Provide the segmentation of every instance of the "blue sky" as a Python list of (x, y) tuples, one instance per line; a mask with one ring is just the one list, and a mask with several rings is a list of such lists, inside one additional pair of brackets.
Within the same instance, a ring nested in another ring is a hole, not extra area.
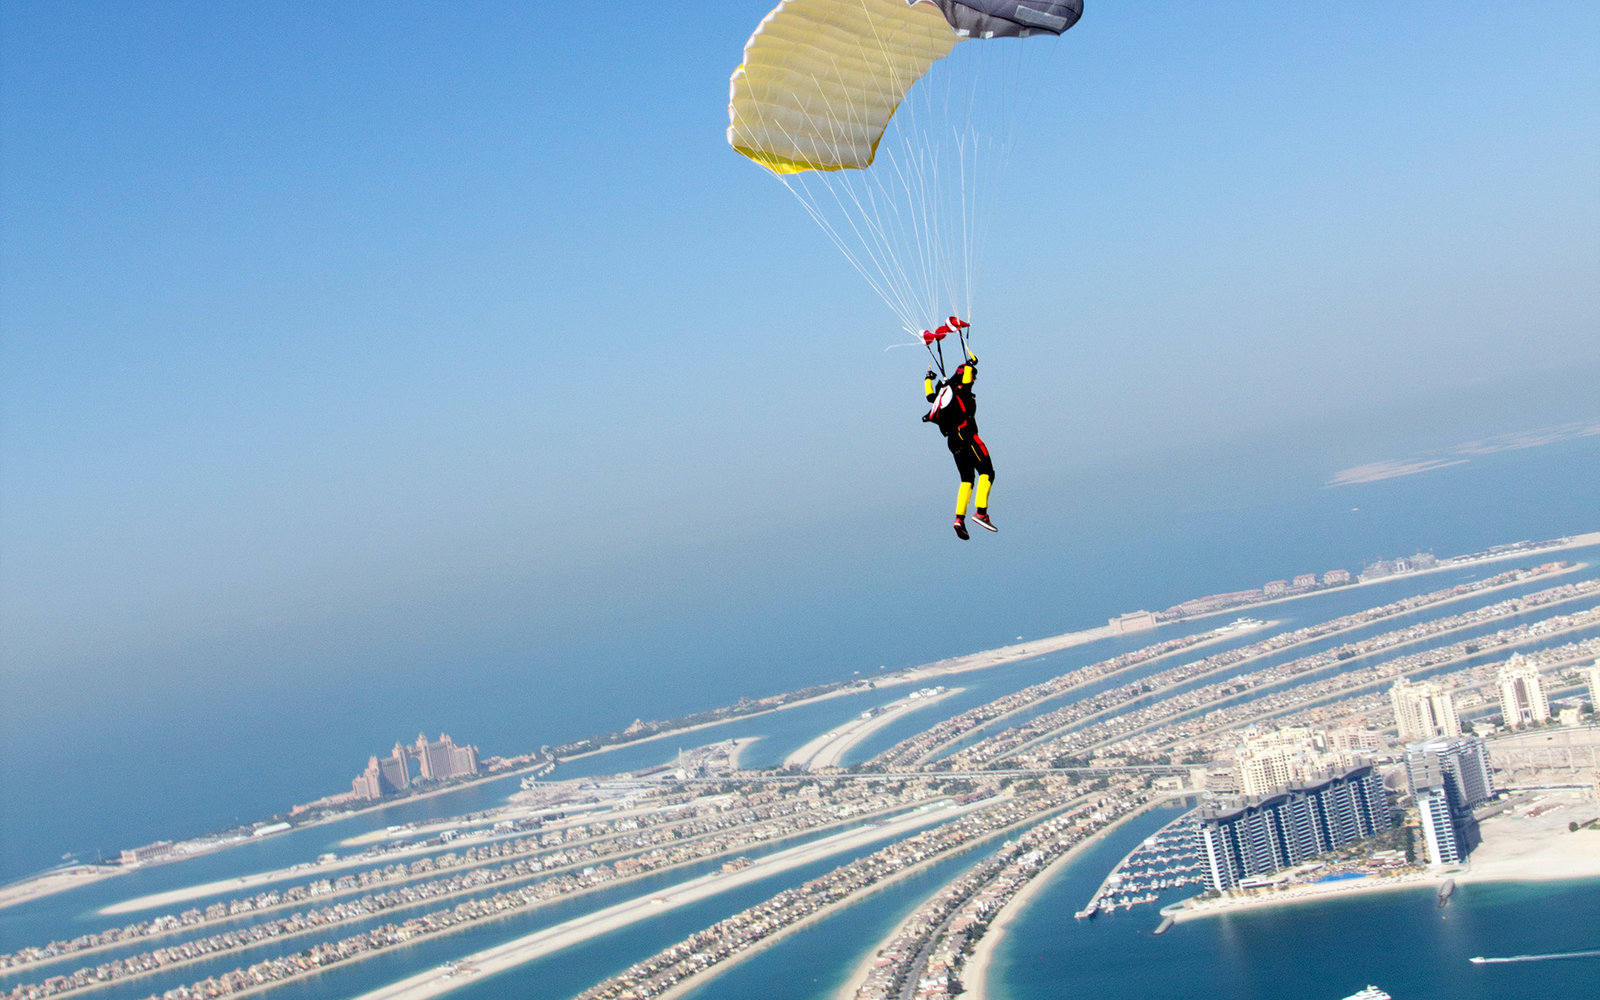
[[(737, 593), (758, 607), (838, 609), (828, 566), (874, 566), (906, 585), (947, 546), (954, 479), (941, 443), (916, 420), (922, 359), (883, 347), (900, 336), (893, 319), (776, 182), (725, 147), (727, 78), (767, 2), (605, 7), (575, 20), (535, 4), (0, 3), (0, 682), (65, 710), (81, 688), (126, 681), (131, 670), (178, 705), (197, 681), (279, 696), (309, 676), (262, 651), (312, 647), (369, 683), (402, 660), (445, 661), (455, 636), (488, 631), (520, 645), (717, 629), (705, 606)], [(1264, 434), (1314, 475), (1481, 435), (1597, 416), (1600, 402), (1600, 12), (1593, 4), (1118, 4), (1099, 0), (1036, 71), (1041, 97), (1009, 168), (1033, 193), (996, 206), (981, 299), (985, 434), (997, 451), (996, 520), (1017, 528), (1159, 488), (1174, 456)]]

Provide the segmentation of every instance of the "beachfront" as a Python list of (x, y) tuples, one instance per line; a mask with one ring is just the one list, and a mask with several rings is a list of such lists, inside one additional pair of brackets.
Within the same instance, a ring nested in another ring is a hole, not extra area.
[[(1581, 878), (1600, 878), (1600, 829), (1592, 825), (1600, 811), (1593, 795), (1582, 790), (1552, 791), (1523, 807), (1482, 821), (1479, 828), (1483, 839), (1464, 864), (1393, 875), (1374, 875), (1359, 879), (1291, 885), (1230, 894), (1214, 899), (1193, 898), (1162, 910), (1176, 922), (1233, 914), (1253, 909), (1326, 900), (1351, 895), (1440, 886), (1450, 878), (1458, 884), (1497, 881), (1529, 882)], [(1574, 821), (1581, 826), (1574, 832), (1569, 827)]]
[[(485, 812), (380, 831), (378, 829), (341, 841), (339, 847), (360, 849), (364, 853), (377, 847), (376, 853), (358, 861), (363, 865), (381, 864), (384, 867), (353, 875), (347, 888), (342, 878), (329, 879), (329, 886), (300, 885), (250, 896), (248, 910), (296, 935), (313, 933), (299, 925), (286, 909), (303, 905), (302, 897), (288, 898), (301, 889), (317, 898), (318, 906), (331, 897), (340, 919), (361, 919), (352, 897), (368, 892), (384, 906), (413, 907), (416, 915), (385, 926), (394, 930), (393, 940), (353, 944), (346, 955), (343, 941), (336, 942), (336, 957), (320, 942), (308, 951), (320, 966), (355, 961), (387, 948), (406, 948), (407, 942), (420, 936), (447, 934), (469, 922), (506, 919), (498, 915), (536, 904), (547, 881), (554, 893), (558, 879), (569, 877), (541, 862), (546, 868), (533, 864), (539, 852), (550, 848), (527, 839), (534, 830), (497, 834), (494, 827), (513, 818), (513, 812)], [(1297, 641), (1323, 640), (1348, 630), (1376, 625), (1387, 616), (1407, 616), (1400, 631), (1374, 632), (1337, 648), (1363, 654), (1367, 647), (1392, 655), (1409, 643), (1439, 642), (1439, 637), (1461, 627), (1461, 614), (1426, 619), (1420, 615), (1424, 609), (1476, 598), (1480, 601), (1505, 585), (1527, 588), (1538, 580), (1582, 571), (1572, 563), (1544, 565), (1471, 581), (1170, 667), (1175, 683), (1167, 683), (1164, 671), (1148, 672), (1154, 660), (1189, 652), (1214, 640), (1211, 633), (1196, 633), (1194, 637), (1173, 638), (1122, 655), (1104, 665), (1075, 668), (1103, 682), (1108, 674), (1136, 666), (1141, 672), (1126, 686), (1109, 690), (1105, 695), (1080, 700), (1061, 718), (1046, 714), (1028, 725), (1059, 726), (1078, 734), (1077, 740), (1093, 737), (1085, 746), (1095, 747), (1108, 740), (1150, 739), (1152, 760), (1167, 752), (1169, 761), (1179, 757), (1168, 741), (1186, 731), (1187, 722), (1174, 727), (1176, 720), (1158, 717), (1168, 709), (1147, 717), (1151, 708), (1135, 709), (1133, 703), (1147, 695), (1152, 703), (1182, 712), (1205, 706), (1209, 699), (1232, 697), (1229, 688), (1247, 682), (1257, 694), (1247, 705), (1266, 704), (1270, 709), (1281, 701), (1285, 706), (1323, 697), (1323, 682), (1284, 684), (1298, 679), (1297, 674), (1324, 668), (1322, 660), (1307, 660), (1303, 670), (1294, 659), (1270, 668), (1263, 676), (1270, 684), (1252, 683), (1257, 673), (1248, 670), (1252, 659), (1269, 654), (1280, 660)], [(843, 794), (845, 788), (882, 790), (904, 783), (905, 773), (877, 774), (878, 768), (851, 769), (851, 774), (830, 773), (817, 777), (795, 773), (674, 773), (666, 767), (661, 774), (589, 780), (589, 788), (605, 789), (621, 798), (602, 807), (586, 804), (588, 799), (562, 799), (559, 807), (568, 814), (539, 832), (541, 837), (557, 837), (558, 829), (575, 825), (586, 827), (582, 840), (564, 839), (552, 843), (568, 855), (564, 865), (595, 869), (596, 876), (571, 883), (578, 891), (603, 877), (613, 884), (627, 870), (660, 870), (652, 864), (643, 868), (630, 854), (646, 842), (641, 825), (656, 822), (652, 819), (691, 801), (709, 809), (700, 819), (685, 815), (680, 822), (713, 824), (726, 832), (711, 834), (711, 828), (683, 826), (691, 836), (745, 837), (744, 814), (767, 794), (766, 789), (793, 789), (813, 798), (812, 788), (834, 788), (827, 795)], [(925, 926), (929, 935), (919, 939), (918, 949), (895, 960), (905, 962), (904, 970), (895, 974), (933, 981), (946, 969), (952, 981), (959, 972), (960, 982), (976, 994), (982, 991), (985, 966), (1012, 915), (1025, 909), (1032, 894), (1049, 880), (1038, 871), (1047, 864), (1059, 871), (1057, 856), (1078, 847), (1076, 843), (1043, 842), (1020, 853), (990, 875), (981, 867), (991, 861), (1001, 861), (1008, 848), (984, 859), (949, 885), (959, 896), (929, 897), (931, 903), (944, 908)], [(1594, 842), (1560, 832), (1565, 823), (1592, 818), (1593, 815), (1572, 817), (1552, 806), (1536, 813), (1515, 813), (1487, 823), (1485, 833), (1491, 839), (1473, 858), (1473, 864), (1458, 870), (1401, 877), (1371, 875), (1303, 890), (1302, 886), (1230, 901), (1233, 905), (1272, 905), (1302, 898), (1322, 898), (1329, 894), (1369, 892), (1435, 883), (1447, 875), (1459, 880), (1558, 878), (1593, 872)], [(669, 912), (677, 907), (667, 905), (675, 897), (663, 892), (632, 900), (633, 910), (626, 915), (599, 911), (590, 915), (602, 923), (586, 923), (587, 918), (574, 918), (567, 937), (535, 934), (520, 938), (528, 947), (520, 951), (508, 948), (485, 949), (464, 958), (453, 959), (446, 967), (431, 968), (416, 974), (429, 993), (460, 984), (495, 970), (504, 970), (611, 929), (649, 918), (652, 913)], [(790, 754), (788, 764), (812, 769), (835, 766), (844, 754), (875, 730), (917, 708), (933, 708), (938, 697), (955, 693), (930, 689), (893, 700), (887, 692), (869, 711), (834, 713), (852, 716)], [(1497, 641), (1516, 642), (1524, 630), (1531, 636), (1558, 637), (1571, 615), (1552, 614), (1563, 601), (1594, 599), (1586, 583), (1562, 584), (1557, 588), (1521, 594), (1470, 611), (1473, 627), (1483, 630), (1498, 625), (1499, 617), (1517, 616), (1522, 623), (1494, 632)], [(931, 767), (925, 761), (916, 770), (925, 771), (935, 788), (941, 783), (954, 783), (947, 794), (968, 794), (967, 790), (991, 795), (1016, 781), (1018, 790), (1043, 780), (1050, 783), (1091, 780), (1090, 776), (1055, 772), (1070, 765), (1043, 758), (1020, 773), (1010, 774), (1011, 767), (995, 775), (982, 774), (979, 767), (961, 767), (963, 754)], [(692, 962), (700, 954), (717, 955), (716, 970), (724, 969), (761, 950), (784, 931), (763, 930), (764, 935), (747, 942), (739, 942), (726, 920), (696, 932), (684, 941), (694, 944), (685, 957)], [(703, 861), (723, 849), (728, 851), (729, 870), (699, 883), (700, 900), (745, 882), (730, 877), (746, 869), (739, 853), (750, 850), (734, 840), (708, 839), (691, 842), (673, 833), (679, 844)], [(157, 897), (151, 895), (137, 901), (143, 908), (159, 902), (173, 904), (222, 891), (265, 888), (264, 882), (274, 881), (299, 870), (295, 867), (170, 891), (178, 895)], [(275, 983), (309, 973), (310, 966), (296, 970), (293, 961), (274, 958), (224, 974), (226, 991), (235, 996), (261, 968), (281, 965), (282, 969), (261, 971)], [(1546, 850), (1516, 848), (1514, 837), (1494, 835), (1498, 826), (1507, 826), (1512, 834), (1541, 831), (1562, 841), (1573, 855), (1540, 861)], [(972, 710), (972, 719), (992, 728), (995, 737), (1018, 710), (1015, 692)], [(1110, 791), (1120, 802), (1131, 803), (1145, 792), (1154, 774), (1136, 775), (1129, 768), (1115, 768)], [(773, 835), (782, 836), (806, 815), (827, 815), (837, 803), (789, 800), (791, 811), (774, 817)], [(477, 895), (496, 885), (497, 896), (418, 913), (425, 907), (454, 901), (451, 880), (469, 868), (477, 871), (460, 891)], [(1074, 670), (1028, 688), (1027, 704), (1058, 695), (1063, 686), (1082, 680)], [(1211, 714), (1202, 727), (1221, 733), (1250, 721), (1255, 708), (1234, 708), (1223, 714)], [(428, 854), (432, 850), (452, 851), (431, 863), (442, 870), (449, 858), (450, 872), (424, 870), (421, 866), (392, 865), (399, 855), (390, 851)], [(658, 805), (633, 800), (647, 787), (677, 790), (670, 793), (684, 797)], [(796, 910), (792, 918), (796, 927), (809, 918), (849, 904), (838, 900)], [(1194, 775), (1166, 767), (1159, 772), (1170, 791), (1183, 788)], [(684, 957), (660, 957), (660, 976), (682, 976), (686, 970), (677, 965)], [(1360, 677), (1362, 669), (1394, 672), (1381, 664), (1405, 664), (1405, 658), (1375, 662), (1371, 668), (1346, 669), (1336, 675), (1345, 678)], [(1224, 686), (1214, 693), (1204, 683), (1187, 695), (1179, 692), (1177, 682), (1212, 681), (1214, 673)], [(168, 955), (177, 949), (164, 946), (152, 950), (164, 969), (179, 965)], [(1114, 716), (1139, 725), (1118, 731), (1099, 731)], [(964, 939), (977, 947), (970, 960), (953, 957)], [(1122, 807), (1106, 810), (1095, 824), (1121, 818)], [(327, 858), (328, 864), (351, 865), (356, 858)], [(393, 843), (380, 847), (381, 841), (402, 837), (413, 840), (411, 844)], [(527, 802), (508, 807), (528, 819)], [(1548, 608), (1547, 618), (1529, 618), (1534, 608)], [(890, 876), (873, 875), (872, 885), (883, 885)], [(1019, 839), (1030, 844), (1032, 835), (1019, 829)], [(1002, 738), (1009, 748), (1017, 746), (1015, 736)], [(699, 982), (706, 970), (687, 970)], [(541, 781), (537, 786), (549, 790), (560, 784)], [(62, 990), (92, 988), (87, 981)], [(662, 827), (652, 828), (651, 839), (665, 833)], [(1330, 666), (1344, 658), (1327, 653)], [(939, 773), (954, 765), (962, 774)], [(697, 888), (692, 880), (674, 888)], [(233, 906), (217, 904), (226, 916)], [(254, 944), (244, 941), (236, 950), (251, 948)], [(1043, 821), (1037, 815), (1027, 822), (1039, 825)], [(440, 842), (418, 845), (417, 838)], [(605, 923), (604, 919), (621, 918), (621, 923)], [(1273, 685), (1283, 685), (1279, 693), (1269, 691)], [(537, 810), (542, 816), (557, 807)], [(1025, 655), (1037, 655), (1037, 648), (1030, 648)], [(925, 758), (928, 751), (919, 749), (917, 756)], [(971, 905), (974, 910), (951, 909)], [(285, 910), (282, 917), (271, 910)], [(1043, 852), (1030, 859), (1033, 850)], [(204, 922), (210, 922), (208, 906)], [(194, 984), (195, 988), (205, 987), (205, 982)]]

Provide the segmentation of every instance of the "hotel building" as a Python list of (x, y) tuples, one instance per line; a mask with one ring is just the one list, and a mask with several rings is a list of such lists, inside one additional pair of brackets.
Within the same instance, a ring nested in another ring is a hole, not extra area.
[(1492, 774), (1484, 740), (1472, 738), (1436, 738), (1406, 747), (1405, 762), (1408, 783), (1418, 810), (1431, 864), (1454, 864), (1465, 858), (1481, 839), (1472, 810), (1493, 797)]
[(1497, 678), (1503, 725), (1513, 728), (1519, 728), (1527, 724), (1547, 721), (1551, 715), (1542, 678), (1537, 668), (1526, 662), (1520, 654), (1515, 654), (1500, 668)]
[[(438, 781), (452, 778), (474, 776), (479, 773), (478, 749), (474, 746), (456, 746), (448, 734), (442, 734), (437, 741), (430, 741), (420, 733), (415, 745), (409, 748), (398, 742), (394, 746), (390, 756), (382, 759), (372, 755), (365, 770), (352, 781), (352, 792), (358, 799), (373, 800), (405, 790), (417, 780)], [(412, 778), (412, 763), (418, 764), (419, 778)]]
[(1459, 736), (1461, 732), (1460, 720), (1451, 693), (1435, 683), (1429, 682), (1414, 684), (1401, 677), (1389, 691), (1401, 743), (1411, 743), (1439, 736)]
[(1266, 875), (1313, 858), (1344, 845), (1392, 828), (1392, 822), (1380, 778), (1370, 764), (1363, 764), (1315, 783), (1293, 785), (1278, 794), (1229, 810), (1201, 810), (1199, 817), (1208, 888), (1219, 892), (1239, 886), (1246, 879)]

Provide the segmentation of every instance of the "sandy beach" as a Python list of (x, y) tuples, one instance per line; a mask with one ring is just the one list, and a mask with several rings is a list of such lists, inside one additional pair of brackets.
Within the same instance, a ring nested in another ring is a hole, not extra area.
[(70, 867), (44, 873), (0, 888), (0, 909), (59, 892), (64, 891), (120, 874), (123, 869), (112, 866), (89, 865), (75, 865)]
[(913, 711), (937, 703), (966, 689), (954, 688), (936, 694), (924, 695), (911, 694), (887, 705), (875, 715), (854, 719), (810, 741), (789, 755), (783, 765), (799, 767), (809, 771), (838, 766), (844, 755), (875, 732)]
[[(1004, 936), (1006, 926), (1025, 910), (1031, 899), (1051, 882), (1056, 874), (1107, 835), (1151, 809), (1163, 804), (1167, 800), (1157, 800), (1144, 808), (1131, 812), (1095, 835), (1069, 849), (1033, 878), (990, 918), (988, 929), (975, 945), (962, 970), (961, 981), (966, 990), (964, 996), (970, 1000), (986, 1000), (988, 972), (995, 950)], [(836, 1000), (848, 1000), (847, 996)]]

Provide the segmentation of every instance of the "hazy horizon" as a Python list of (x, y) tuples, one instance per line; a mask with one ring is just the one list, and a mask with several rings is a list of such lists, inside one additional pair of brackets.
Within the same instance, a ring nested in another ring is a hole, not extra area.
[[(728, 76), (769, 0), (726, 5), (690, 21), (674, 10), (635, 10), (562, 31), (525, 5), (34, 5), (2, 0), (0, 21), (0, 729), (55, 768), (104, 765), (96, 738), (138, 730), (136, 750), (176, 762), (190, 740), (239, 730), (266, 745), (339, 716), (369, 733), (447, 730), (472, 743), (474, 706), (494, 705), (509, 671), (526, 670), (525, 698), (598, 699), (631, 683), (644, 699), (679, 691), (653, 672), (705, 648), (708, 671), (727, 672), (752, 647), (789, 651), (826, 676), (881, 658), (978, 649), (1048, 617), (1016, 596), (1106, 575), (1128, 537), (1219, 531), (1250, 497), (1307, 497), (1346, 468), (1425, 455), (1486, 437), (1600, 418), (1600, 10), (1573, 0), (1520, 11), (1434, 4), (1303, 9), (1262, 2), (1181, 10), (1096, 3), (1040, 62), (1039, 96), (1009, 167), (1019, 193), (996, 203), (975, 327), (984, 430), (999, 467), (993, 509), (1002, 533), (960, 546), (948, 529), (954, 474), (939, 437), (919, 421), (922, 362), (884, 308), (778, 184), (724, 143)], [(6, 779), (0, 812), (77, 805)], [(429, 720), (415, 717), (438, 676), (460, 685)], [(1081, 614), (1131, 610), (1085, 587)], [(1542, 519), (1566, 523), (1588, 495), (1577, 491)], [(1209, 534), (1174, 558), (1197, 561), (1221, 544)], [(1199, 574), (1227, 589), (1238, 568), (1220, 564)]]

